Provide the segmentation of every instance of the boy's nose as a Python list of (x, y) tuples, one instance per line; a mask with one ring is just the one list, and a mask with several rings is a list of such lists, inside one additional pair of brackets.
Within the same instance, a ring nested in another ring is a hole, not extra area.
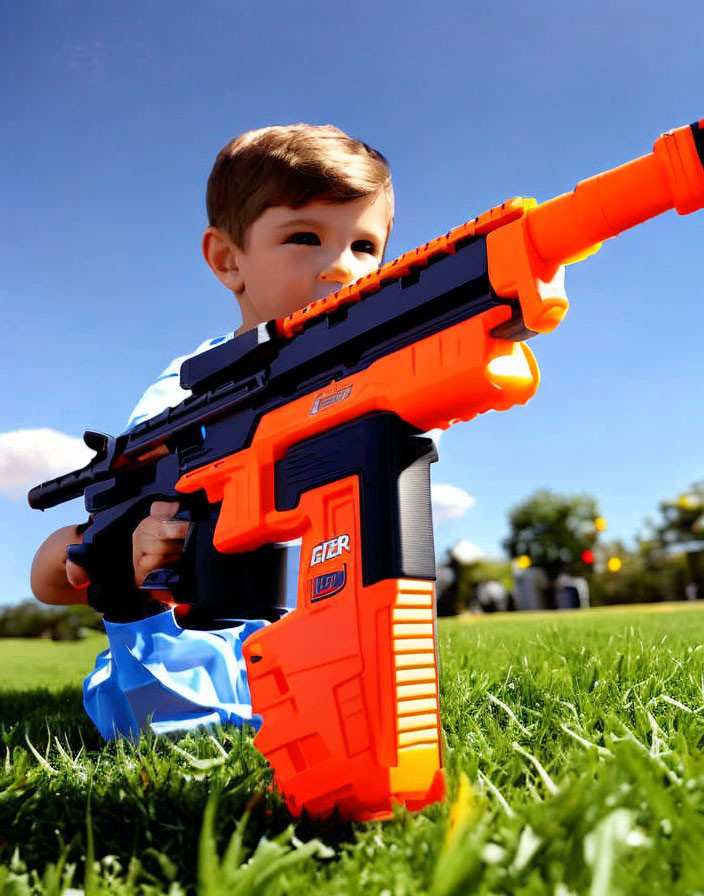
[(325, 282), (330, 282), (345, 285), (355, 280), (352, 262), (347, 252), (340, 254), (329, 263), (319, 274), (319, 280)]

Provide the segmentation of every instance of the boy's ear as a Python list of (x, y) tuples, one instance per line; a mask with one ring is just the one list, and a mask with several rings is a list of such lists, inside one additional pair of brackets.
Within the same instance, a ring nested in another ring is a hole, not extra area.
[(236, 294), (240, 294), (244, 288), (243, 278), (239, 268), (239, 255), (240, 251), (231, 238), (226, 232), (210, 225), (204, 232), (202, 242), (202, 252), (207, 264), (221, 283)]

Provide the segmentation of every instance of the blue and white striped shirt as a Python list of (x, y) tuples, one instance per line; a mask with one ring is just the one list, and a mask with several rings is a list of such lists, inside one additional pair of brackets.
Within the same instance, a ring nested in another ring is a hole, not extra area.
[(192, 393), (180, 387), (180, 367), (187, 358), (193, 357), (233, 338), (234, 331), (225, 335), (206, 340), (194, 351), (189, 354), (175, 358), (154, 382), (145, 391), (132, 412), (127, 423), (126, 431), (130, 430), (136, 425), (160, 413), (166, 409), (177, 405)]

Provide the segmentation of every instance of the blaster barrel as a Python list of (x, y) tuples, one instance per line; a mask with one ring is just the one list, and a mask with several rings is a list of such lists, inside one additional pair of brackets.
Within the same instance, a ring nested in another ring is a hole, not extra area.
[(519, 300), (524, 325), (536, 333), (550, 333), (561, 321), (569, 307), (559, 266), (582, 259), (597, 250), (603, 241), (672, 208), (684, 215), (704, 207), (704, 118), (691, 125), (675, 129), (657, 139), (652, 153), (580, 182), (574, 190), (539, 205), (526, 205), (522, 217), (490, 232), (486, 237), (489, 279), (497, 296)]
[(87, 487), (95, 482), (95, 474), (91, 468), (87, 467), (65, 475), (32, 488), (28, 494), (28, 503), (32, 509), (45, 510), (53, 507), (83, 495)]
[(660, 136), (649, 154), (580, 182), (573, 191), (554, 198), (527, 211), (526, 226), (530, 240), (537, 254), (548, 267), (566, 263), (581, 256), (593, 246), (670, 209), (674, 208), (683, 215), (704, 207), (704, 118), (689, 126), (680, 127)]

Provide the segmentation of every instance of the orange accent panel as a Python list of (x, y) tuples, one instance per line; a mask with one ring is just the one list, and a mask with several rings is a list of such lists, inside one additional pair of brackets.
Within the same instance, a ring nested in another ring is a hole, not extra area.
[(502, 297), (520, 300), (524, 322), (528, 328), (539, 333), (551, 333), (562, 320), (568, 309), (568, 302), (564, 289), (564, 275), (557, 266), (548, 267), (534, 249), (527, 232), (527, 218), (522, 218), (487, 236), (487, 251), (489, 280), (496, 293)]

